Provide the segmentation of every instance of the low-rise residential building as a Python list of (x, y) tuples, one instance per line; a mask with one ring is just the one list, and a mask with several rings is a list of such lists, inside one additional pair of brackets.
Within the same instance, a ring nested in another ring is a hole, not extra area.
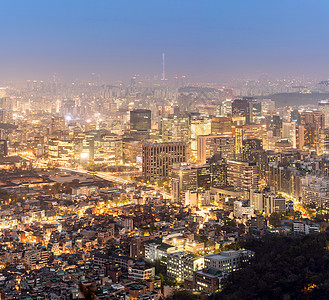
[(145, 259), (149, 261), (153, 262), (156, 260), (162, 260), (166, 261), (167, 259), (168, 254), (172, 253), (177, 251), (177, 247), (165, 243), (154, 241), (155, 240), (151, 241), (148, 241), (144, 243), (145, 251)]
[(255, 252), (248, 250), (241, 250), (237, 251), (232, 250), (228, 251), (223, 251), (218, 254), (214, 254), (205, 256), (204, 261), (205, 259), (205, 266), (208, 268), (219, 270), (223, 272), (230, 272), (238, 270), (243, 262), (247, 262), (254, 257)]
[(319, 207), (326, 206), (329, 204), (329, 179), (328, 177), (320, 176), (308, 175), (303, 177), (302, 176), (301, 182), (302, 198), (302, 202), (305, 204), (314, 204)]
[(194, 254), (196, 254), (204, 252), (205, 248), (204, 242), (188, 239), (185, 244), (185, 248), (184, 246), (185, 251)]
[(244, 205), (243, 204), (241, 201), (236, 201), (234, 204), (234, 210), (233, 212), (235, 217), (239, 218), (243, 218), (250, 219), (254, 214), (254, 207), (252, 207)]
[(193, 276), (193, 271), (202, 269), (204, 266), (204, 259), (203, 257), (199, 257), (185, 252), (175, 252), (177, 253), (172, 253), (168, 255), (167, 266), (167, 275), (170, 277), (177, 279), (178, 281), (182, 281), (185, 279)]
[(308, 234), (315, 233), (319, 232), (319, 224), (313, 224), (315, 223), (310, 224), (306, 222), (300, 221), (294, 221), (293, 224), (293, 229), (294, 233)]
[(42, 247), (42, 248), (31, 250), (26, 252), (24, 258), (26, 263), (29, 267), (31, 270), (42, 267), (46, 265), (47, 265), (51, 252), (46, 250), (46, 248)]
[(193, 289), (197, 291), (203, 291), (207, 293), (213, 293), (220, 288), (221, 288), (221, 282), (223, 278), (224, 278), (226, 274), (220, 271), (213, 269), (209, 268), (205, 268), (201, 270), (197, 270), (193, 272)]
[(129, 232), (133, 230), (134, 228), (133, 219), (129, 218), (123, 218), (119, 220), (118, 221), (117, 225), (123, 228), (127, 231)]
[(90, 196), (93, 194), (98, 194), (99, 188), (96, 186), (78, 186), (80, 187), (76, 187), (72, 188), (72, 195), (77, 196), (81, 195)]
[(145, 263), (143, 262), (139, 262), (129, 267), (128, 272), (128, 278), (134, 280), (147, 280), (151, 278), (151, 277), (155, 275), (155, 268), (153, 267), (147, 267)]

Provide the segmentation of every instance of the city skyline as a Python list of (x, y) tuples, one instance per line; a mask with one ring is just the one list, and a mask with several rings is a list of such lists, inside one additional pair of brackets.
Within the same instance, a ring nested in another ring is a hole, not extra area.
[(64, 1), (10, 0), (1, 5), (0, 90), (0, 299), (122, 299), (126, 300), (329, 299), (329, 76), (327, 59), (329, 26), (327, 19), (328, 3), (322, 0), (313, 3), (305, 0), (275, 1), (124, 0)]

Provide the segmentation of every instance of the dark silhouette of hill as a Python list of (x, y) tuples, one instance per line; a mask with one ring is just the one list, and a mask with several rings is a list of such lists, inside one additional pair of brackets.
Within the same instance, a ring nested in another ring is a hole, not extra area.
[(271, 99), (276, 102), (276, 107), (289, 106), (301, 105), (305, 105), (310, 104), (317, 105), (318, 101), (326, 99), (329, 99), (329, 93), (322, 93), (314, 92), (309, 94), (299, 93), (280, 93), (271, 95), (267, 97), (261, 97)]
[(212, 296), (210, 299), (292, 299), (329, 299), (329, 253), (328, 249), (329, 241), (329, 232), (325, 232), (301, 237), (288, 237), (272, 236), (266, 237), (262, 240), (253, 240), (246, 242), (243, 246), (256, 252), (255, 259), (247, 266), (229, 276), (228, 281), (223, 291)]

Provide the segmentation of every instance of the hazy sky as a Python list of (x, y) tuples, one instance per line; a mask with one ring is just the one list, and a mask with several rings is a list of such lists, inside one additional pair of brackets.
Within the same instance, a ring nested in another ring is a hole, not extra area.
[(87, 78), (91, 72), (100, 73), (104, 79), (128, 79), (133, 73), (150, 74), (161, 74), (161, 53), (165, 51), (168, 75), (187, 75), (196, 80), (215, 80), (232, 76), (240, 77), (265, 73), (279, 75), (300, 74), (329, 77), (329, 0), (166, 0), (2, 0), (0, 8), (0, 79), (39, 79), (46, 78), (56, 71), (62, 78)]

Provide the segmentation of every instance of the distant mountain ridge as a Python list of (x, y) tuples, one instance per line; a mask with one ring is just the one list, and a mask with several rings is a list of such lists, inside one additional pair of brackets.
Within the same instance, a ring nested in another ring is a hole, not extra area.
[(271, 99), (276, 102), (276, 107), (289, 106), (301, 105), (305, 105), (310, 104), (317, 105), (318, 101), (326, 99), (329, 99), (329, 93), (325, 93), (314, 92), (310, 93), (279, 93), (267, 96), (268, 97), (257, 97), (260, 98), (266, 98)]

